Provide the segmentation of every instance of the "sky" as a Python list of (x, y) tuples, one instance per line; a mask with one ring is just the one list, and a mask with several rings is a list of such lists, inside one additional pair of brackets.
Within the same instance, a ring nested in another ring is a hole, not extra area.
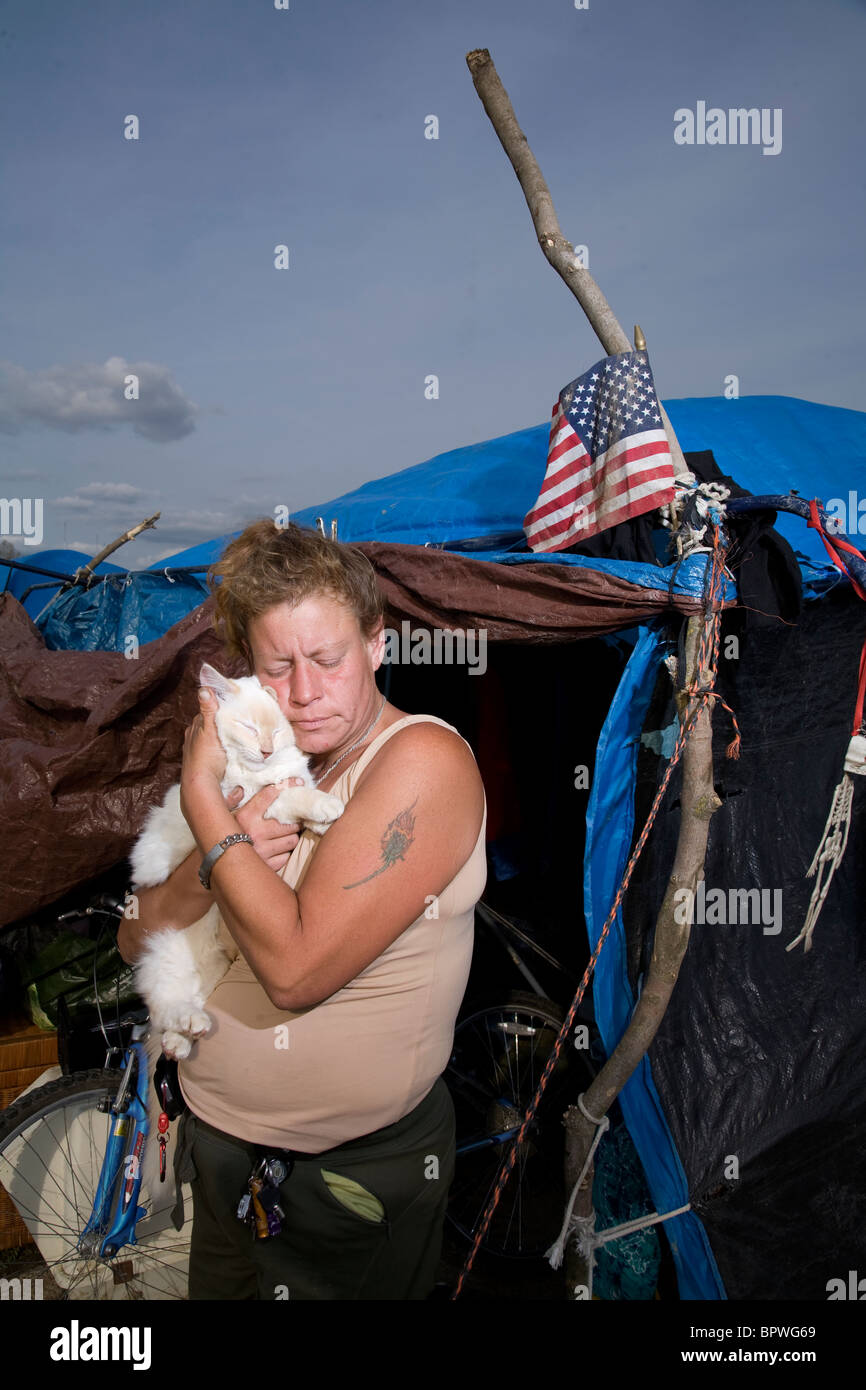
[[(560, 388), (605, 355), (579, 305), (541, 254), (519, 184), (474, 90), (464, 54), (487, 47), (550, 188), (564, 236), (580, 247), (626, 333), (641, 323), (661, 398), (722, 395), (732, 375), (742, 396), (776, 394), (864, 410), (864, 0), (586, 0), (364, 0), (225, 0), (85, 0), (0, 0), (0, 118), (3, 126), (0, 299), (0, 487), (4, 498), (42, 499), (43, 547), (94, 551), (158, 510), (160, 522), (111, 558), (136, 569), (286, 506), (291, 513), (443, 452), (546, 421)], [(766, 113), (759, 143), (729, 142), (728, 110), (744, 107)], [(725, 113), (714, 143), (699, 140), (713, 107)], [(138, 399), (126, 399), (127, 377), (137, 378)], [(40, 549), (12, 541), (26, 560)]]

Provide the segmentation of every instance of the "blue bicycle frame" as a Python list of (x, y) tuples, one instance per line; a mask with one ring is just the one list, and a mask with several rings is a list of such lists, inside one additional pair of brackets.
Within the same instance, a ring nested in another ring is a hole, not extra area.
[[(149, 1129), (146, 1098), (148, 1065), (144, 1043), (148, 1030), (146, 1025), (135, 1025), (123, 1061), (124, 1076), (114, 1101), (106, 1108), (112, 1119), (92, 1214), (78, 1242), (79, 1252), (88, 1257), (112, 1258), (124, 1244), (136, 1244), (135, 1225), (148, 1211), (137, 1204), (142, 1178), (141, 1164)], [(133, 1075), (137, 1079), (134, 1089), (132, 1083)], [(140, 1091), (144, 1080), (144, 1096)]]

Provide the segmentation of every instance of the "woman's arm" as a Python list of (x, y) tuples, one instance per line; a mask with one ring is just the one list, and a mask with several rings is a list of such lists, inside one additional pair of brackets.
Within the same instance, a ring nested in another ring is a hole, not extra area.
[[(324, 835), (297, 894), (265, 867), (247, 844), (233, 847), (215, 863), (211, 883), (226, 926), (276, 1008), (294, 1010), (313, 1006), (350, 982), (395, 940), (455, 876), (472, 852), (480, 829), (483, 810), (483, 786), (471, 752), (456, 734), (427, 722), (405, 728), (392, 737), (365, 772), (342, 817)], [(230, 819), (207, 777), (189, 782), (189, 820), (200, 844), (208, 849), (231, 831)]]
[(186, 858), (162, 885), (139, 890), (135, 893), (137, 917), (121, 919), (118, 930), (117, 944), (121, 957), (129, 964), (136, 963), (148, 936), (158, 931), (171, 929), (182, 930), (201, 919), (214, 903), (213, 893), (202, 888), (197, 872), (201, 857), (196, 850)]

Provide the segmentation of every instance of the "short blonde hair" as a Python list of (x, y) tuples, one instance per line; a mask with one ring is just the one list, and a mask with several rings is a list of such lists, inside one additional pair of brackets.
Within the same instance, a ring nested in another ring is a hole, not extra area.
[(230, 542), (218, 561), (208, 570), (207, 584), (215, 600), (214, 628), (230, 655), (244, 658), (252, 667), (252, 656), (248, 634), (249, 622), (277, 604), (288, 601), (293, 607), (312, 595), (326, 594), (346, 604), (355, 614), (365, 641), (371, 638), (384, 617), (384, 604), (371, 563), (353, 546), (327, 539), (318, 533), (289, 522), (283, 526), (266, 517), (248, 526), (240, 535)]

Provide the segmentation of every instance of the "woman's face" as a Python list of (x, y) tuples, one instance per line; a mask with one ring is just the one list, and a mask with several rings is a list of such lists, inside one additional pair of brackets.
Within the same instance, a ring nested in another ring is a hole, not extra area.
[(329, 595), (313, 595), (294, 606), (284, 601), (250, 622), (248, 632), (255, 676), (275, 691), (280, 707), (293, 726), (298, 748), (310, 755), (326, 753), (356, 739), (380, 701), (373, 674), (381, 663), (384, 651), (384, 627), (366, 642), (351, 608)]

